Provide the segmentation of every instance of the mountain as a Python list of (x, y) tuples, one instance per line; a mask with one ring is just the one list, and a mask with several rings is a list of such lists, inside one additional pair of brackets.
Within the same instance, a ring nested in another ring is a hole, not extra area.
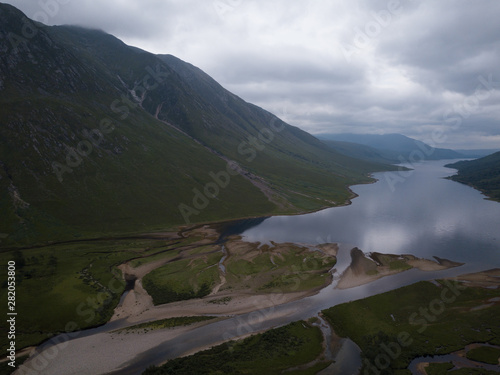
[[(375, 134), (352, 134), (348, 133), (344, 134), (324, 134), (318, 135), (319, 139), (355, 143), (371, 147), (382, 152), (382, 157), (395, 163), (412, 162), (422, 160), (429, 160), (452, 159), (463, 158), (463, 155), (453, 150), (432, 147), (423, 142), (410, 138), (400, 134), (385, 134), (381, 135)], [(347, 155), (351, 156), (355, 155), (356, 151), (344, 150)], [(329, 145), (340, 152), (334, 143)], [(363, 159), (371, 160), (368, 157)]]
[(463, 155), (468, 158), (479, 158), (487, 156), (500, 151), (500, 149), (457, 149), (455, 151)]
[(282, 213), (298, 213), (343, 203), (353, 195), (346, 186), (369, 181), (368, 172), (390, 168), (381, 164), (366, 162), (340, 154), (306, 132), (285, 123), (272, 114), (243, 100), (225, 89), (200, 69), (169, 55), (158, 56), (127, 45), (113, 36), (100, 31), (71, 26), (47, 26), (30, 20), (14, 7), (0, 3), (0, 198), (2, 246), (66, 240), (170, 228), (185, 224)]
[(479, 159), (468, 161), (461, 161), (451, 164), (446, 165), (446, 167), (458, 169), (458, 173), (450, 178), (453, 180), (469, 185), (479, 190), (480, 190), (494, 200), (500, 201), (500, 151)]
[(322, 139), (322, 142), (338, 152), (351, 157), (363, 160), (381, 163), (399, 163), (393, 152), (386, 150), (379, 149), (369, 146), (357, 143)]

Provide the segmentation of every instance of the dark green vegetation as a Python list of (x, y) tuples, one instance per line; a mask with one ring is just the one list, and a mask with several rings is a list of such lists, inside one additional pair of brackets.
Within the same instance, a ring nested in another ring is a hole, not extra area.
[[(0, 87), (0, 198), (2, 247), (122, 233), (161, 230), (189, 222), (202, 222), (275, 213), (296, 213), (344, 203), (351, 195), (346, 186), (370, 181), (367, 173), (392, 167), (351, 158), (336, 152), (306, 132), (284, 123), (272, 114), (233, 95), (199, 69), (172, 56), (157, 56), (126, 45), (114, 37), (103, 32), (68, 26), (50, 27), (34, 23), (10, 5), (0, 4), (0, 69), (2, 76)], [(227, 160), (237, 161), (239, 174), (230, 176), (227, 172)], [(29, 37), (22, 36), (28, 26), (32, 31)]]
[(133, 331), (142, 331), (145, 333), (152, 330), (162, 329), (169, 328), (173, 328), (181, 326), (185, 326), (204, 321), (215, 319), (215, 317), (211, 316), (186, 316), (182, 317), (176, 317), (170, 318), (139, 324), (118, 330), (115, 332), (122, 333), (122, 332), (127, 333)]
[(467, 352), (467, 358), (472, 360), (486, 363), (495, 365), (499, 365), (500, 353), (500, 349), (494, 347), (482, 346), (477, 348), (472, 349)]
[[(381, 370), (380, 374), (409, 374), (407, 367), (412, 359), (420, 356), (446, 354), (462, 349), (470, 343), (485, 342), (497, 345), (500, 343), (500, 328), (497, 317), (500, 313), (500, 304), (487, 302), (491, 298), (500, 296), (500, 290), (475, 287), (466, 287), (457, 283), (439, 281), (439, 287), (430, 282), (421, 282), (372, 297), (336, 306), (324, 311), (325, 316), (339, 335), (349, 337), (359, 345), (363, 352), (365, 369), (367, 362)], [(384, 358), (388, 358), (391, 364), (384, 370)]]
[[(173, 252), (173, 244), (179, 246), (191, 244), (192, 238), (172, 240), (136, 238), (69, 243), (0, 253), (0, 264), (6, 265), (9, 260), (16, 260), (16, 310), (22, 314), (22, 319), (18, 319), (16, 326), (16, 344), (18, 349), (44, 341), (58, 333), (75, 331), (85, 328), (103, 324), (109, 320), (125, 287), (121, 272), (114, 267), (130, 259), (159, 254)], [(3, 301), (7, 300), (6, 282), (2, 283), (0, 290), (0, 297)], [(0, 330), (5, 333), (8, 327), (5, 319), (0, 324)], [(2, 280), (6, 280), (6, 268), (2, 267)], [(7, 341), (2, 340), (2, 351)]]
[(219, 273), (217, 264), (223, 255), (220, 252), (201, 257), (193, 259), (185, 259), (172, 262), (154, 270), (145, 276), (143, 280), (143, 284), (145, 288), (152, 297), (155, 305), (184, 300), (204, 297), (210, 293), (215, 284), (219, 282)]
[(454, 175), (450, 179), (469, 185), (481, 191), (494, 200), (500, 201), (500, 152), (498, 152), (479, 159), (468, 161), (461, 161), (456, 163), (445, 165), (448, 167), (458, 169), (458, 174)]
[[(201, 298), (210, 294), (216, 285), (220, 284), (219, 293), (236, 293), (240, 291), (246, 293), (283, 293), (305, 291), (320, 288), (331, 282), (330, 269), (336, 264), (336, 257), (293, 244), (276, 244), (259, 246), (259, 244), (240, 241), (239, 237), (231, 238), (225, 243), (226, 255), (223, 263), (226, 271), (222, 279), (218, 264), (223, 256), (222, 247), (217, 245), (201, 246), (159, 254), (149, 257), (156, 260), (163, 258), (167, 263), (147, 274), (143, 279), (143, 286), (152, 297), (155, 305), (196, 298)], [(228, 305), (233, 298), (223, 295), (206, 303)], [(131, 266), (137, 262), (145, 263), (148, 258), (130, 262)], [(331, 245), (324, 244), (319, 247)]]
[(336, 257), (317, 251), (312, 251), (308, 248), (288, 243), (272, 243), (273, 246), (265, 245), (260, 246), (256, 243), (247, 243), (235, 240), (227, 243), (226, 248), (228, 252), (228, 257), (225, 262), (227, 283), (220, 290), (243, 290), (247, 292), (267, 293), (294, 292), (316, 289), (325, 285), (331, 281), (330, 269), (336, 264)]
[[(147, 375), (176, 374), (194, 375), (201, 374), (281, 374), (283, 370), (307, 364), (319, 357), (323, 350), (322, 345), (323, 339), (320, 329), (312, 326), (302, 320), (276, 329), (270, 330), (262, 334), (255, 335), (240, 341), (223, 344), (187, 357), (170, 360), (163, 366), (150, 368), (143, 373)], [(329, 364), (324, 362), (317, 365), (312, 371), (322, 369)], [(286, 374), (307, 374), (312, 372), (300, 371), (291, 371)]]
[(3, 375), (9, 375), (16, 371), (19, 366), (25, 361), (28, 359), (28, 355), (16, 358), (16, 363), (15, 361), (16, 366), (13, 368), (14, 367), (8, 365), (8, 362), (1, 362), (0, 365), (0, 374)]
[(426, 371), (427, 375), (438, 375), (447, 374), (449, 369), (450, 370), (451, 369), (455, 366), (454, 365), (450, 363), (430, 363), (428, 367), (426, 367)]
[(430, 363), (428, 367), (426, 367), (426, 371), (427, 375), (497, 375), (500, 373), (498, 372), (483, 369), (465, 368), (449, 371), (455, 366), (450, 363)]
[(339, 152), (347, 155), (365, 160), (394, 163), (413, 162), (417, 162), (423, 159), (428, 160), (451, 159), (463, 158), (465, 156), (453, 150), (432, 147), (425, 143), (405, 136), (400, 134), (385, 134), (381, 135), (375, 134), (324, 134), (319, 136), (321, 139), (325, 140), (328, 145)]

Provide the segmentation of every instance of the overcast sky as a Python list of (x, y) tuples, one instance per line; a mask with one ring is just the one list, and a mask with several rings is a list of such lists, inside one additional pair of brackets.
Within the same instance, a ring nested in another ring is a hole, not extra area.
[(312, 133), (401, 133), (442, 147), (463, 148), (500, 148), (500, 1), (494, 0), (363, 0), (42, 0), (0, 0), (16, 6), (30, 17), (48, 24), (74, 24), (102, 29), (130, 44), (155, 53), (172, 54), (201, 68), (233, 93), (274, 113), (289, 123)]

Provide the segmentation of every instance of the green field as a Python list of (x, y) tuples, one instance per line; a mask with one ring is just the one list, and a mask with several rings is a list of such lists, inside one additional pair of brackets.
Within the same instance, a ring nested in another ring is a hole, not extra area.
[(430, 363), (426, 369), (427, 375), (498, 375), (500, 372), (491, 371), (483, 369), (465, 368), (449, 371), (455, 366), (450, 363)]
[[(364, 299), (339, 305), (323, 311), (326, 317), (340, 336), (349, 337), (359, 345), (363, 352), (364, 363), (384, 370), (381, 374), (387, 373), (408, 374), (407, 366), (413, 358), (428, 355), (439, 355), (446, 354), (462, 349), (470, 343), (485, 342), (498, 345), (500, 341), (500, 327), (497, 320), (500, 315), (500, 303), (490, 304), (488, 299), (500, 296), (500, 290), (475, 287), (466, 287), (457, 283), (440, 281), (438, 286), (430, 282), (421, 282), (392, 291)], [(388, 369), (383, 369), (386, 359), (390, 362)]]
[(336, 258), (317, 251), (312, 251), (306, 247), (292, 244), (273, 244), (273, 246), (264, 245), (259, 247), (255, 244), (247, 243), (240, 247), (237, 241), (235, 246), (230, 243), (226, 245), (229, 255), (225, 263), (227, 271), (227, 285), (222, 290), (229, 288), (236, 289), (249, 289), (258, 293), (281, 292), (296, 292), (314, 289), (325, 285), (332, 280), (329, 271), (336, 263)]
[(184, 259), (173, 262), (156, 269), (144, 277), (143, 284), (145, 288), (152, 297), (155, 305), (194, 298), (200, 298), (208, 295), (211, 291), (215, 284), (219, 282), (219, 271), (217, 265), (222, 257), (222, 252), (215, 253), (192, 259)]
[[(159, 239), (136, 239), (99, 240), (69, 243), (15, 251), (5, 251), (0, 253), (0, 264), (2, 264), (2, 284), (0, 290), (0, 299), (7, 301), (6, 265), (8, 261), (16, 260), (16, 310), (18, 314), (16, 327), (17, 331), (16, 343), (18, 351), (24, 347), (37, 344), (48, 339), (57, 333), (68, 332), (103, 324), (109, 320), (125, 287), (121, 272), (115, 267), (127, 260), (161, 252), (165, 257), (170, 254), (164, 251), (169, 248), (168, 241)], [(0, 328), (3, 332), (7, 329), (7, 323), (2, 320)], [(2, 339), (2, 351), (7, 343)], [(189, 237), (185, 242), (190, 243)]]
[[(319, 328), (315, 327), (304, 321), (298, 321), (286, 326), (270, 330), (262, 334), (255, 335), (240, 341), (226, 343), (190, 356), (171, 360), (161, 367), (153, 367), (146, 370), (143, 375), (155, 375), (172, 374), (183, 375), (212, 374), (229, 374), (233, 375), (246, 374), (267, 375), (282, 374), (284, 370), (308, 364), (318, 358), (323, 350), (322, 345), (323, 337)], [(319, 363), (310, 365), (315, 367), (287, 372), (287, 374), (298, 375), (312, 374), (329, 365), (325, 360)]]
[(467, 352), (467, 358), (475, 361), (482, 362), (489, 364), (498, 365), (500, 360), (500, 349), (492, 347), (482, 346), (481, 347), (475, 348)]

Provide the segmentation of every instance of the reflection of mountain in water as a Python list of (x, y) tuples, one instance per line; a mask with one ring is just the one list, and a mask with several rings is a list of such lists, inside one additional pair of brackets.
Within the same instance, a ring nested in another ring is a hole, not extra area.
[(216, 243), (223, 243), (227, 237), (233, 235), (237, 235), (242, 233), (260, 224), (270, 217), (260, 217), (258, 218), (251, 218), (233, 221), (222, 223), (214, 226), (220, 234), (220, 236)]
[[(497, 233), (500, 223), (500, 203), (485, 200), (480, 192), (469, 187), (444, 178), (455, 172), (442, 166), (447, 161), (428, 161), (413, 166), (414, 170), (409, 173), (388, 172), (374, 174), (379, 181), (373, 184), (352, 186), (352, 190), (358, 195), (349, 206), (336, 207), (305, 215), (271, 217), (258, 226), (244, 232), (243, 237), (249, 241), (256, 242), (274, 241), (279, 242), (316, 243), (316, 238), (328, 238), (330, 242), (349, 244), (360, 249), (365, 253), (374, 252), (396, 254), (412, 254), (418, 257), (431, 259), (435, 256), (480, 267), (500, 267), (500, 238)], [(389, 184), (395, 178), (399, 178), (398, 183), (394, 185)]]

